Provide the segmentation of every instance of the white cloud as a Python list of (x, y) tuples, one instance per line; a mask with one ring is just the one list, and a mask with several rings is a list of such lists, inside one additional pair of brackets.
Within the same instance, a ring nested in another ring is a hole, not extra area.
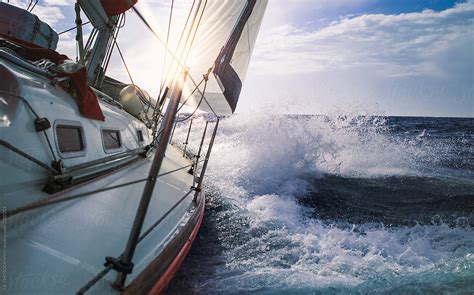
[(470, 1), (441, 12), (427, 11), (394, 15), (372, 14), (339, 20), (324, 28), (309, 32), (289, 24), (270, 28), (261, 33), (254, 55), (253, 70), (263, 74), (274, 73), (277, 67), (281, 73), (321, 72), (328, 70), (351, 68), (372, 68), (382, 75), (390, 77), (413, 75), (428, 75), (441, 76), (455, 73), (468, 75), (474, 66), (473, 50), (474, 34), (474, 2)]
[(74, 3), (73, 1), (67, 0), (45, 0), (44, 3), (44, 5), (64, 6), (68, 6), (72, 7)]
[[(51, 26), (54, 27), (65, 19), (65, 16), (63, 12), (60, 7), (61, 6), (67, 5), (72, 7), (74, 5), (70, 1), (64, 0), (45, 0), (44, 3), (38, 3), (33, 9), (32, 13), (36, 14), (42, 21), (47, 23)], [(9, 3), (18, 7), (26, 9), (29, 5), (31, 1), (23, 0), (10, 0)]]

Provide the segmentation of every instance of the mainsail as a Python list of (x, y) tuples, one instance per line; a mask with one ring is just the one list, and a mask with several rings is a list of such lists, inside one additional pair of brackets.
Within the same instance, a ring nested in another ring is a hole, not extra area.
[(196, 88), (195, 81), (188, 81), (183, 92), (183, 100), (188, 106), (219, 115), (231, 115), (235, 110), (252, 53), (267, 4), (269, 0), (229, 0), (225, 1), (219, 0), (209, 0), (206, 6), (191, 49), (189, 60), (186, 64), (189, 68), (190, 76), (196, 78), (202, 78), (204, 74), (210, 73), (204, 94), (202, 85), (199, 90), (193, 92)]
[[(176, 51), (169, 48), (167, 54), (172, 54), (174, 59), (171, 65), (164, 65), (165, 69), (171, 66), (172, 70), (167, 72), (168, 76), (164, 78), (170, 88), (176, 76), (185, 66), (189, 71), (189, 78), (184, 86), (182, 102), (191, 108), (213, 113), (220, 116), (231, 114), (235, 111), (249, 63), (268, 0), (200, 0), (191, 9), (194, 19), (188, 21), (182, 34), (186, 35)], [(88, 0), (79, 0), (83, 9), (92, 20), (96, 28), (104, 28), (108, 19), (107, 5), (111, 0), (92, 1)], [(121, 0), (124, 10), (134, 5), (137, 0)], [(171, 34), (177, 36), (181, 33), (175, 26)]]

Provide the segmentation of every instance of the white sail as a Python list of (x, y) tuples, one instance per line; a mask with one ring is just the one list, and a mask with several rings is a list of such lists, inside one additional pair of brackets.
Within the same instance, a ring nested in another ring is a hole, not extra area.
[[(181, 70), (183, 66), (189, 69), (189, 78), (184, 86), (182, 102), (194, 109), (198, 108), (203, 111), (216, 113), (218, 115), (231, 115), (235, 110), (252, 53), (267, 4), (269, 0), (201, 0), (192, 6), (192, 12), (180, 45), (177, 50), (174, 49), (183, 28), (173, 23), (171, 30), (171, 40), (167, 52), (153, 51), (156, 56), (160, 53), (174, 55), (172, 65), (168, 63), (160, 66), (166, 69), (171, 66), (172, 71), (164, 70), (169, 75), (164, 79), (170, 83)], [(81, 6), (97, 28), (103, 26), (107, 18), (100, 1), (80, 0)], [(165, 38), (162, 29), (163, 24), (157, 25), (152, 12), (155, 8), (151, 5), (147, 5), (142, 11), (155, 29), (161, 32), (161, 43)], [(202, 82), (196, 92), (196, 86), (202, 79), (204, 74), (209, 74), (207, 84)], [(160, 19), (167, 19), (164, 13)], [(203, 100), (204, 84), (206, 87)], [(132, 0), (121, 0), (125, 2), (129, 1), (136, 2)]]
[[(182, 102), (187, 99), (186, 104), (193, 108), (199, 107), (202, 111), (213, 112), (219, 115), (228, 115), (234, 112), (244, 79), (246, 74), (250, 59), (268, 0), (208, 0), (191, 49), (189, 59), (185, 65), (189, 66), (190, 74), (198, 83), (204, 75), (212, 68), (206, 88), (205, 99), (201, 101), (204, 82), (201, 86), (200, 90), (189, 96), (195, 88), (195, 84), (189, 80), (186, 84)], [(228, 63), (224, 69), (221, 65), (226, 64), (228, 59)]]

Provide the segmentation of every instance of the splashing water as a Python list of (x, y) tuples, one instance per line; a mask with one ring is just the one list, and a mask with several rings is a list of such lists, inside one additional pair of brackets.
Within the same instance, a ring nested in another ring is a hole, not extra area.
[[(235, 116), (222, 121), (206, 178), (208, 200), (206, 216), (199, 237), (185, 263), (170, 288), (171, 292), (190, 291), (201, 293), (216, 292), (328, 292), (335, 293), (377, 291), (381, 292), (474, 291), (473, 170), (473, 119), (385, 118), (370, 116), (292, 116), (248, 114)], [(183, 125), (178, 128), (175, 139), (178, 144), (185, 141), (187, 126)], [(198, 147), (200, 132), (193, 132), (190, 149), (195, 152)], [(193, 130), (203, 129), (203, 122), (194, 122)]]

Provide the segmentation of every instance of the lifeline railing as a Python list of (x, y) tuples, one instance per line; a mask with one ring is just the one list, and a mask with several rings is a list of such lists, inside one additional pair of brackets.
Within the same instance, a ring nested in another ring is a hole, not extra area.
[[(132, 273), (134, 267), (133, 260), (134, 255), (137, 245), (162, 221), (183, 201), (194, 191), (193, 202), (196, 202), (199, 195), (202, 189), (203, 181), (219, 124), (219, 119), (217, 119), (204, 160), (200, 160), (202, 149), (206, 136), (208, 125), (207, 120), (204, 128), (197, 154), (195, 155), (191, 164), (166, 173), (167, 174), (188, 168), (190, 168), (189, 172), (193, 174), (193, 184), (188, 192), (175, 203), (169, 210), (147, 229), (141, 234), (144, 222), (153, 193), (157, 178), (166, 174), (158, 174), (160, 170), (167, 147), (171, 142), (172, 136), (176, 127), (176, 115), (182, 92), (182, 86), (187, 76), (187, 71), (184, 71), (180, 81), (172, 95), (165, 114), (161, 123), (159, 141), (157, 145), (156, 152), (147, 178), (141, 179), (117, 186), (115, 188), (142, 182), (146, 182), (136, 213), (135, 217), (126, 247), (123, 253), (116, 257), (106, 257), (105, 268), (95, 276), (80, 289), (76, 294), (83, 294), (87, 291), (112, 270), (117, 271), (117, 276), (113, 286), (116, 290), (123, 290), (125, 283), (128, 274)], [(190, 123), (182, 156), (186, 156), (186, 148), (189, 143), (189, 138), (192, 125), (192, 120)], [(199, 176), (197, 176), (198, 164), (203, 163)]]
[[(119, 289), (123, 289), (126, 278), (133, 270), (133, 255), (138, 244), (155, 228), (181, 203), (194, 191), (193, 202), (196, 202), (198, 196), (201, 191), (204, 177), (216, 135), (219, 123), (217, 118), (204, 161), (200, 159), (207, 132), (209, 121), (206, 120), (198, 151), (192, 158), (192, 163), (188, 165), (160, 174), (159, 173), (166, 149), (167, 145), (171, 143), (171, 136), (176, 127), (175, 121), (177, 106), (180, 100), (181, 94), (181, 87), (177, 87), (171, 98), (167, 111), (163, 119), (160, 133), (160, 138), (148, 177), (131, 181), (126, 183), (90, 191), (73, 195), (56, 195), (26, 205), (9, 211), (1, 219), (10, 217), (20, 213), (37, 209), (62, 202), (68, 201), (143, 182), (146, 182), (125, 251), (116, 258), (112, 257), (106, 257), (105, 268), (95, 276), (80, 289), (76, 294), (83, 294), (87, 291), (106, 275), (111, 270), (115, 270), (119, 273), (113, 287)], [(183, 196), (161, 217), (140, 235), (143, 226), (143, 222), (153, 193), (156, 180), (160, 177), (183, 170), (188, 168), (193, 177), (193, 183), (189, 191)], [(110, 158), (94, 161), (70, 167), (71, 170), (79, 170), (103, 163), (104, 161), (122, 157), (131, 154), (125, 153)], [(48, 169), (53, 169), (38, 160), (28, 155), (16, 150), (6, 142), (0, 141), (0, 144), (12, 149), (28, 159)], [(184, 152), (184, 156), (188, 156), (185, 151), (188, 144), (192, 125), (191, 119), (186, 138)], [(187, 72), (183, 72), (181, 86), (187, 76)], [(203, 163), (200, 172), (198, 177), (198, 164)], [(133, 154), (144, 151), (134, 149)]]
[[(201, 161), (200, 158), (208, 124), (207, 122), (201, 141), (198, 153), (195, 157), (192, 164), (161, 174), (159, 174), (167, 146), (170, 142), (173, 131), (171, 130), (176, 118), (178, 107), (182, 92), (182, 86), (188, 74), (188, 70), (184, 69), (181, 80), (171, 97), (166, 113), (161, 122), (161, 127), (156, 136), (159, 136), (159, 140), (149, 173), (147, 178), (140, 179), (114, 186), (69, 196), (55, 196), (32, 203), (20, 208), (7, 212), (6, 218), (19, 213), (57, 203), (91, 195), (102, 192), (142, 182), (146, 182), (140, 201), (126, 247), (123, 253), (116, 258), (112, 257), (106, 257), (105, 268), (84, 285), (77, 293), (82, 294), (90, 289), (96, 283), (106, 275), (112, 269), (118, 272), (114, 285), (116, 289), (123, 290), (127, 275), (133, 271), (133, 258), (135, 250), (138, 244), (163, 220), (184, 200), (194, 191), (196, 191), (192, 201), (196, 201), (199, 194), (202, 188), (202, 184), (217, 131), (219, 123), (219, 118), (216, 122), (206, 155), (205, 160)], [(193, 175), (193, 185), (188, 192), (159, 219), (142, 234), (140, 236), (144, 221), (153, 193), (157, 178), (187, 168), (191, 168)], [(204, 95), (208, 76), (212, 69), (211, 67), (207, 74), (198, 85), (192, 77), (188, 77), (202, 96), (199, 104), (203, 101), (208, 104), (213, 113), (217, 116)], [(82, 169), (96, 165), (101, 164), (104, 159), (77, 166), (76, 169)], [(41, 166), (48, 167), (36, 159), (25, 153), (19, 154)], [(185, 156), (192, 124), (191, 120), (183, 153)], [(176, 56), (165, 45), (166, 49), (178, 63), (180, 67), (184, 67)], [(4, 146), (17, 153), (22, 152), (5, 143)], [(200, 162), (204, 162), (198, 178), (197, 174), (198, 166)], [(136, 12), (146, 25), (153, 31), (138, 11), (134, 8)], [(204, 81), (204, 91), (199, 91), (199, 85)], [(197, 25), (192, 40), (193, 41), (198, 27)], [(76, 27), (83, 26), (78, 23)], [(201, 17), (204, 11), (202, 8)], [(206, 0), (204, 6), (208, 3)], [(194, 111), (190, 116), (194, 115)], [(95, 71), (88, 71), (92, 73)]]

